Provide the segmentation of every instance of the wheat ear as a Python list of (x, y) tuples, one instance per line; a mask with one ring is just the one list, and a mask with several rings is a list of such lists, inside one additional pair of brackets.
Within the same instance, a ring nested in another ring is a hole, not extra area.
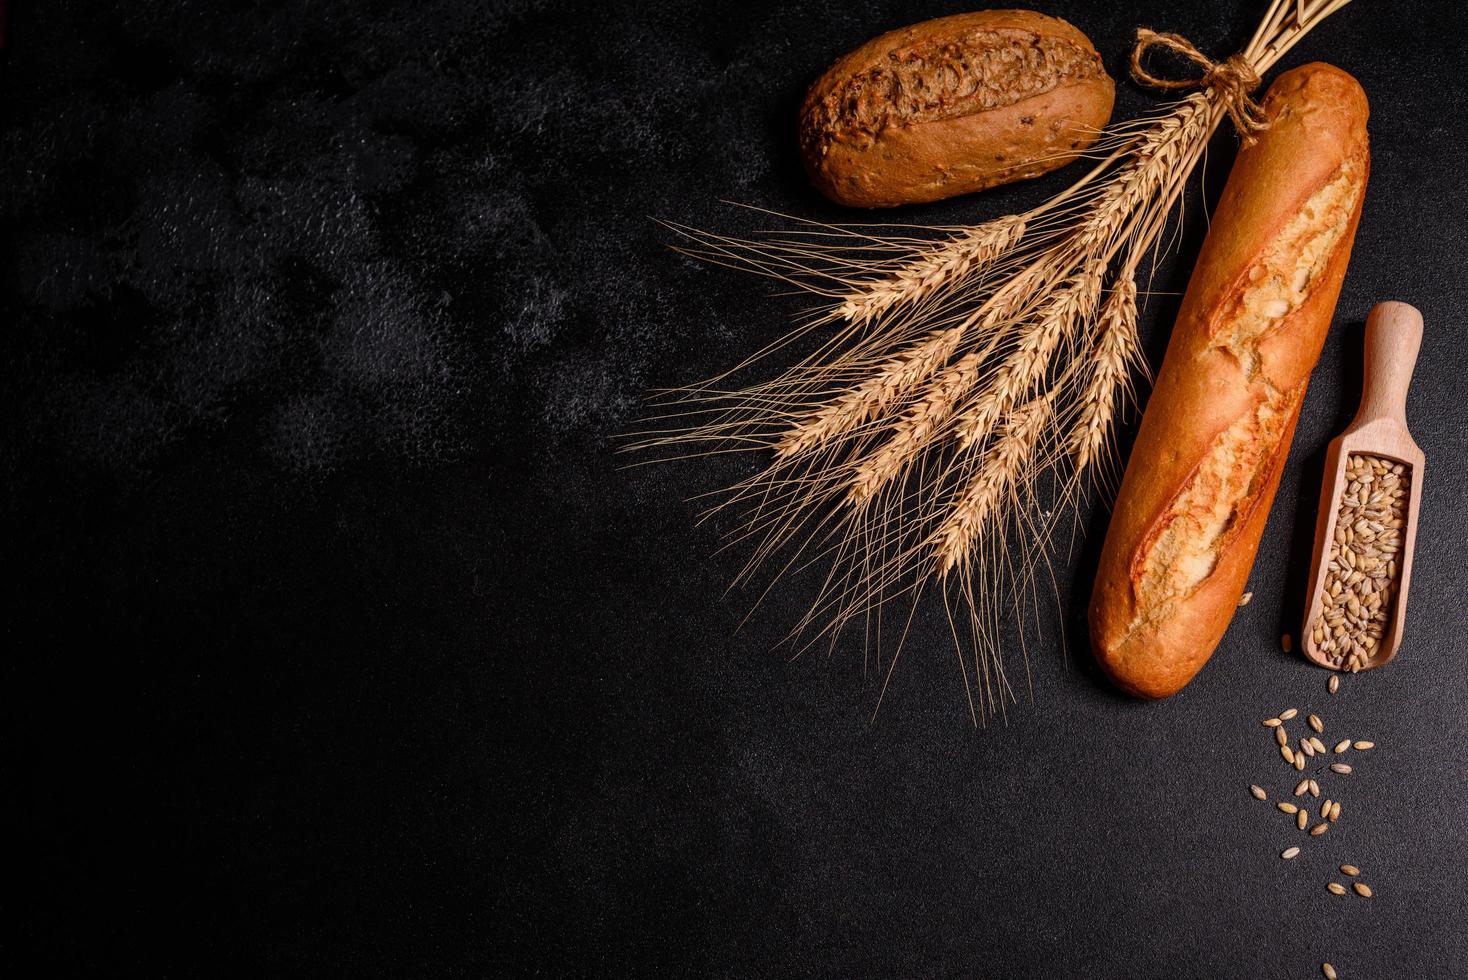
[(776, 456), (787, 458), (825, 444), (883, 413), (912, 388), (923, 381), (950, 358), (963, 333), (962, 326), (931, 333), (921, 342), (880, 365), (872, 377), (808, 414), (785, 432), (776, 445)]
[(1080, 399), (1079, 419), (1071, 434), (1069, 448), (1075, 458), (1075, 471), (1078, 476), (1095, 461), (1104, 447), (1112, 425), (1118, 390), (1126, 380), (1133, 351), (1138, 350), (1136, 288), (1134, 276), (1125, 274), (1114, 283), (1101, 314), (1101, 333), (1095, 348), (1095, 366)]
[(1022, 471), (1033, 456), (1041, 435), (1052, 414), (1055, 395), (1053, 391), (1039, 396), (1016, 409), (1007, 417), (1002, 434), (985, 452), (977, 472), (933, 536), (931, 545), (937, 573), (943, 576), (967, 559), (973, 545), (1006, 493), (1018, 480)]
[(842, 297), (836, 311), (837, 316), (858, 324), (872, 320), (898, 305), (918, 302), (942, 288), (956, 285), (968, 276), (980, 272), (990, 263), (1013, 248), (1023, 236), (1026, 226), (1025, 216), (1011, 215), (968, 229), (931, 248), (893, 273), (866, 283)]

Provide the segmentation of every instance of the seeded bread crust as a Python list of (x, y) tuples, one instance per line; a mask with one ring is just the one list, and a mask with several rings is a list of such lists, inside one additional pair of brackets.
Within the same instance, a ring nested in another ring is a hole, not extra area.
[(800, 143), (810, 179), (821, 192), (841, 204), (863, 207), (885, 207), (936, 200), (1042, 174), (1067, 163), (1093, 142), (1110, 119), (1115, 87), (1089, 39), (1066, 21), (1025, 10), (992, 10), (939, 18), (881, 35), (840, 59), (810, 88), (800, 113)]
[(1125, 473), (1101, 557), (1090, 609), (1090, 638), (1100, 665), (1118, 686), (1137, 697), (1160, 698), (1177, 692), (1202, 668), (1221, 639), (1243, 592), (1279, 481), (1308, 381), (1331, 322), (1348, 261), (1369, 172), (1366, 96), (1354, 77), (1318, 62), (1286, 72), (1270, 87), (1263, 104), (1271, 124), (1253, 146), (1241, 149), (1216, 211), (1178, 316)]

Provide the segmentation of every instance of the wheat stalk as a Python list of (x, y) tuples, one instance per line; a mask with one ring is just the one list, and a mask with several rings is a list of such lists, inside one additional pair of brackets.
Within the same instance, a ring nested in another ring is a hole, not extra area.
[[(1092, 146), (1093, 169), (1038, 208), (968, 227), (932, 229), (933, 239), (916, 237), (913, 229), (800, 223), (781, 235), (743, 241), (676, 226), (686, 253), (776, 278), (813, 294), (820, 302), (794, 337), (825, 323), (839, 326), (816, 350), (772, 381), (728, 392), (720, 379), (671, 393), (675, 416), (700, 418), (690, 429), (651, 432), (640, 448), (716, 442), (732, 451), (774, 448), (773, 461), (732, 488), (722, 507), (742, 505), (748, 515), (735, 540), (754, 540), (754, 556), (740, 577), (787, 550), (772, 580), (829, 562), (816, 601), (796, 629), (830, 637), (859, 622), (865, 642), (881, 645), (883, 610), (899, 598), (915, 604), (929, 581), (941, 585), (956, 644), (972, 649), (971, 666), (959, 651), (966, 685), (979, 684), (977, 711), (1000, 710), (1012, 693), (995, 639), (1004, 583), (1017, 603), (1046, 574), (1048, 545), (1060, 518), (1040, 503), (1038, 489), (1048, 478), (1060, 502), (1077, 508), (1085, 495), (1082, 477), (1107, 461), (1109, 438), (1134, 367), (1141, 365), (1137, 276), (1141, 261), (1154, 250), (1220, 120), (1232, 117), (1246, 140), (1263, 121), (1242, 85), (1268, 70), (1305, 35), (1350, 0), (1274, 0), (1244, 51), (1218, 66), (1188, 46), (1184, 54), (1209, 66), (1204, 88), (1153, 117), (1116, 127)], [(954, 594), (969, 613), (964, 630), (952, 619)], [(1152, 83), (1173, 86), (1142, 72), (1138, 46), (1133, 71)], [(1025, 540), (1005, 548), (1005, 533), (1021, 528)], [(1142, 46), (1161, 36), (1139, 31)]]

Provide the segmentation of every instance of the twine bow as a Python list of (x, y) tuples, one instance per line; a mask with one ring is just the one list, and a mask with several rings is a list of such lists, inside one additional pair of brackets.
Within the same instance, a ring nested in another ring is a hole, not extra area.
[[(1260, 77), (1246, 57), (1238, 53), (1221, 62), (1214, 62), (1186, 39), (1177, 34), (1156, 32), (1146, 28), (1139, 28), (1131, 60), (1131, 76), (1140, 83), (1161, 89), (1206, 88), (1217, 93), (1246, 146), (1255, 142), (1254, 133), (1267, 128), (1269, 124), (1263, 109), (1249, 94), (1261, 84)], [(1180, 80), (1166, 79), (1153, 75), (1144, 68), (1142, 62), (1145, 52), (1153, 47), (1162, 47), (1192, 61), (1204, 70), (1202, 77)]]

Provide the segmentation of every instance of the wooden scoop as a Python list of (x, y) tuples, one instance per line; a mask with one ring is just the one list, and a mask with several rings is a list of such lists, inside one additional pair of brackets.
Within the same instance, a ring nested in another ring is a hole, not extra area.
[[(1358, 413), (1346, 431), (1329, 444), (1310, 577), (1310, 597), (1301, 634), (1304, 655), (1320, 666), (1350, 671), (1352, 653), (1361, 656), (1354, 669), (1369, 669), (1392, 660), (1402, 641), (1425, 458), (1408, 431), (1405, 414), (1407, 393), (1422, 338), (1423, 321), (1420, 312), (1408, 304), (1391, 301), (1378, 304), (1368, 318), (1365, 334), (1363, 392)], [(1384, 623), (1370, 608), (1371, 596), (1383, 592), (1373, 572), (1382, 574), (1383, 561), (1370, 551), (1390, 550), (1392, 529), (1398, 533), (1394, 572), (1389, 593), (1377, 601), (1386, 610)], [(1374, 466), (1368, 483), (1357, 482), (1347, 475), (1351, 456), (1362, 455), (1384, 460), (1389, 469), (1384, 473)], [(1368, 513), (1349, 523), (1339, 521), (1343, 498), (1349, 506), (1381, 507), (1381, 499), (1387, 500), (1385, 521)], [(1406, 481), (1398, 502), (1406, 501), (1400, 527), (1396, 529), (1390, 495)], [(1369, 629), (1353, 616), (1364, 613), (1368, 623), (1380, 623), (1380, 636), (1371, 641)], [(1339, 608), (1345, 607), (1345, 622), (1337, 629), (1319, 617), (1340, 616)], [(1341, 584), (1339, 594), (1326, 596), (1329, 581)], [(1338, 534), (1343, 538), (1341, 552), (1335, 552)], [(1347, 587), (1346, 580), (1356, 572), (1357, 582)], [(1332, 578), (1333, 560), (1340, 572)]]

